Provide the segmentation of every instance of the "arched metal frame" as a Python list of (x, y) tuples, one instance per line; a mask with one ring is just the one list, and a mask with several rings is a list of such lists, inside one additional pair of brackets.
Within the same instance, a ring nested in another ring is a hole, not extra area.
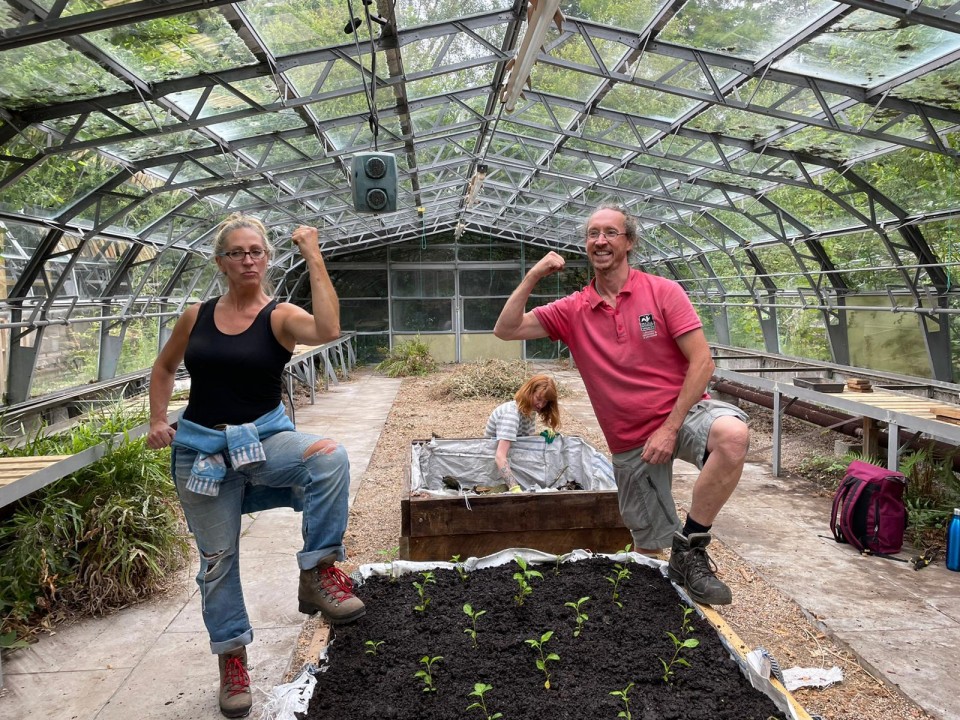
[[(784, 0), (730, 4), (712, 0), (595, 3), (597, 17), (582, 17), (560, 3), (567, 16), (547, 34), (526, 88), (509, 114), (499, 100), (529, 22), (526, 0), (440, 1), (429, 17), (418, 17), (419, 3), (391, 0), (353, 7), (373, 14), (352, 37), (342, 32), (350, 4), (313, 0), (179, 0), (117, 4), (86, 0), (5, 0), (0, 45), (0, 165), (0, 225), (5, 263), (17, 269), (0, 304), (0, 326), (8, 336), (7, 403), (26, 399), (43, 334), (49, 324), (100, 321), (99, 379), (113, 377), (129, 323), (161, 316), (161, 341), (186, 304), (218, 290), (218, 281), (201, 271), (213, 227), (227, 212), (254, 212), (278, 233), (277, 273), (290, 276), (303, 270), (286, 236), (299, 223), (320, 226), (325, 256), (466, 231), (576, 254), (583, 252), (580, 225), (599, 202), (620, 202), (637, 216), (643, 233), (631, 260), (684, 283), (697, 305), (715, 309), (719, 339), (730, 340), (726, 309), (740, 302), (755, 309), (767, 351), (778, 351), (778, 309), (786, 305), (821, 314), (834, 362), (846, 363), (849, 283), (825, 241), (871, 232), (886, 250), (881, 267), (897, 272), (887, 310), (916, 313), (935, 377), (952, 381), (949, 319), (959, 311), (952, 274), (959, 260), (943, 250), (960, 240), (960, 106), (954, 89), (960, 81), (960, 5), (946, 2), (811, 0), (803, 6)], [(355, 211), (348, 182), (351, 155), (373, 149), (397, 154), (399, 174), (398, 211), (376, 216)], [(60, 204), (23, 199), (51, 167), (80, 168), (80, 191)], [(97, 242), (123, 242), (122, 257), (103, 259), (106, 278), (97, 297), (72, 290), (76, 267), (95, 261)], [(920, 202), (881, 173), (884, 163), (912, 162), (929, 173), (935, 202)], [(151, 36), (182, 50), (196, 67), (159, 70), (136, 54)], [(791, 266), (769, 268), (758, 250), (774, 244), (788, 249)], [(733, 266), (746, 293), (735, 300), (715, 262)], [(15, 244), (19, 228), (41, 229), (43, 238), (28, 253)], [(66, 78), (42, 58), (56, 55), (88, 75)], [(945, 224), (952, 239), (934, 247), (924, 233), (929, 223)], [(488, 170), (474, 202), (466, 202), (469, 184), (481, 164)], [(803, 202), (821, 203), (831, 222), (822, 223)], [(367, 103), (375, 87), (376, 113)]]

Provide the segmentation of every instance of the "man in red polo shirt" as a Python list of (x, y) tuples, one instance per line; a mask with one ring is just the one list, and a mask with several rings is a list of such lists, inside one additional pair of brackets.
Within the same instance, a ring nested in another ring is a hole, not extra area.
[[(718, 577), (706, 550), (713, 521), (739, 482), (749, 441), (746, 415), (737, 407), (712, 399), (704, 392), (715, 368), (700, 320), (679, 283), (630, 268), (627, 257), (637, 238), (637, 223), (624, 209), (606, 204), (592, 214), (586, 226), (586, 250), (596, 278), (582, 290), (526, 313), (525, 304), (539, 280), (561, 271), (565, 263), (560, 254), (549, 252), (529, 270), (504, 306), (493, 332), (499, 339), (518, 340), (548, 337), (566, 343), (579, 369), (589, 397), (613, 457), (620, 510), (637, 552), (652, 554), (671, 546), (668, 574), (697, 602), (714, 605), (731, 603), (731, 590)], [(672, 459), (685, 459), (700, 469), (685, 524), (679, 522), (672, 493)]]

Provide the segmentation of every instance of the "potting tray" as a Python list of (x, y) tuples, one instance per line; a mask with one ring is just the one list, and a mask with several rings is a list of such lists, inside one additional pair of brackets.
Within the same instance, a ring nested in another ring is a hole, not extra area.
[(842, 393), (846, 384), (841, 380), (830, 379), (820, 376), (809, 376), (805, 377), (799, 376), (793, 378), (793, 384), (798, 387), (807, 388), (827, 393)]

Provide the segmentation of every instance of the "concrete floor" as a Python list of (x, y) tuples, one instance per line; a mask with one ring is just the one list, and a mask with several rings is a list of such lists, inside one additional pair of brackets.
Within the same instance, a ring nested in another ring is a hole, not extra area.
[[(898, 688), (936, 718), (960, 719), (960, 702), (953, 650), (960, 647), (960, 574), (948, 572), (941, 562), (917, 572), (908, 564), (861, 556), (828, 538), (829, 501), (793, 491), (789, 482), (771, 476), (766, 465), (749, 465), (739, 487), (714, 527), (715, 536), (752, 564), (764, 578), (799, 603), (822, 629), (855, 652), (872, 672)], [(199, 720), (220, 718), (216, 701), (217, 669), (201, 622), (193, 563), (175, 593), (104, 618), (84, 620), (61, 628), (28, 648), (4, 656), (0, 716), (6, 720), (65, 718), (79, 720), (180, 719)], [(249, 650), (255, 704), (250, 717), (261, 717), (265, 698), (287, 673), (304, 618), (296, 609), (297, 570), (295, 558), (300, 534), (299, 516), (291, 511), (268, 511), (246, 518), (241, 546), (246, 600), (256, 636)], [(346, 446), (352, 463), (352, 502), (401, 381), (361, 372), (354, 381), (336, 386), (318, 396), (316, 405), (297, 410), (297, 424), (304, 429), (333, 437)], [(687, 499), (695, 476), (690, 465), (676, 463), (677, 498)], [(582, 399), (565, 403), (583, 421), (595, 422), (589, 403)], [(580, 381), (575, 372), (564, 373), (563, 382), (574, 388)]]

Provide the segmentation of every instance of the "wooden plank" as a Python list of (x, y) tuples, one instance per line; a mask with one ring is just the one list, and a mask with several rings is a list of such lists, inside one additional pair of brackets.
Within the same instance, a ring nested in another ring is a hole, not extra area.
[(429, 560), (446, 561), (457, 555), (464, 559), (474, 556), (480, 557), (511, 548), (527, 548), (558, 555), (577, 549), (585, 549), (603, 553), (615, 553), (632, 543), (632, 537), (626, 528), (588, 528), (572, 530), (564, 530), (463, 534), (449, 534), (426, 537), (401, 537), (399, 559), (417, 561)]
[(553, 493), (501, 494), (494, 496), (442, 497), (411, 498), (401, 513), (408, 517), (402, 524), (403, 531), (412, 537), (470, 534), (622, 527), (616, 491), (564, 491)]
[(70, 455), (59, 455), (55, 456), (43, 456), (21, 457), (0, 458), (0, 485), (5, 486), (16, 482), (34, 473), (71, 457)]
[(938, 405), (931, 407), (931, 411), (939, 418), (941, 416), (948, 418), (960, 420), (960, 407), (953, 407)]

